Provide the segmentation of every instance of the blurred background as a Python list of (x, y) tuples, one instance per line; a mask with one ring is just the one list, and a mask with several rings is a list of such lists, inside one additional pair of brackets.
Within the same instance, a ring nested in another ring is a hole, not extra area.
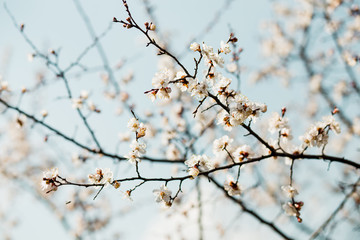
[[(174, 93), (178, 98), (172, 102), (152, 101), (143, 93), (153, 88), (151, 82), (156, 72), (165, 67), (178, 71), (179, 67), (165, 56), (158, 56), (155, 47), (147, 46), (145, 36), (135, 29), (126, 29), (119, 23), (113, 23), (113, 17), (123, 21), (128, 17), (121, 1), (96, 1), (14, 0), (0, 2), (0, 83), (7, 82), (9, 90), (1, 92), (1, 98), (90, 148), (97, 147), (68, 95), (69, 88), (74, 99), (88, 93), (88, 106), (83, 106), (83, 113), (105, 151), (123, 156), (130, 152), (129, 143), (134, 139), (126, 125), (131, 116), (130, 107), (148, 126), (146, 141), (147, 156), (160, 159), (169, 158), (167, 151), (171, 143), (169, 133), (187, 141), (189, 137), (179, 127), (172, 116), (181, 106), (185, 106), (187, 129), (196, 135), (206, 119), (210, 119), (214, 112), (208, 111), (193, 120), (192, 113), (198, 104), (197, 100)], [(233, 80), (231, 87), (240, 91), (253, 101), (267, 104), (268, 112), (255, 123), (254, 128), (266, 139), (276, 141), (277, 136), (268, 134), (268, 120), (273, 112), (281, 113), (283, 106), (287, 109), (295, 145), (301, 145), (299, 138), (314, 122), (331, 113), (335, 106), (341, 110), (341, 115), (336, 117), (342, 127), (341, 135), (332, 134), (326, 153), (358, 161), (360, 127), (357, 53), (360, 21), (355, 7), (358, 1), (236, 1), (232, 0), (128, 1), (132, 15), (141, 26), (146, 22), (154, 22), (157, 30), (151, 34), (159, 43), (176, 56), (190, 71), (194, 69), (194, 58), (199, 56), (188, 48), (192, 42), (205, 43), (218, 49), (221, 41), (227, 41), (231, 32), (239, 39), (232, 51), (238, 55), (227, 55), (222, 73)], [(42, 172), (57, 166), (60, 176), (75, 182), (87, 182), (87, 176), (98, 168), (111, 168), (115, 179), (134, 176), (134, 166), (126, 162), (90, 153), (59, 136), (15, 111), (0, 105), (0, 176), (1, 182), (0, 239), (155, 239), (206, 239), (281, 239), (273, 230), (242, 211), (204, 178), (184, 182), (181, 196), (171, 209), (163, 209), (154, 201), (153, 190), (161, 186), (156, 182), (146, 183), (132, 192), (130, 200), (126, 196), (126, 191), (140, 182), (123, 183), (119, 189), (105, 188), (94, 201), (98, 189), (63, 186), (48, 195), (41, 191)], [(289, 167), (284, 159), (270, 159), (256, 165), (243, 167), (240, 182), (244, 188), (243, 200), (249, 207), (296, 239), (308, 238), (324, 223), (343, 200), (358, 176), (354, 168), (340, 164), (321, 161), (300, 161), (295, 164), (294, 184), (300, 193), (299, 197), (305, 204), (302, 212), (303, 224), (284, 214), (281, 206), (286, 200), (279, 187), (289, 184)], [(359, 220), (359, 190), (348, 197), (320, 239), (355, 239), (360, 237)], [(262, 149), (254, 139), (245, 138), (245, 130), (235, 130), (229, 133), (215, 126), (194, 144), (197, 154), (212, 154), (212, 141), (228, 133), (236, 142), (250, 144), (260, 156)], [(141, 172), (148, 177), (184, 176), (187, 168), (182, 165), (144, 161), (140, 165)], [(65, 70), (69, 86), (67, 90), (62, 78), (56, 75)], [(222, 184), (227, 175), (220, 173), (215, 175)], [(178, 183), (169, 183), (169, 187), (175, 194)], [(309, 153), (319, 154), (322, 150), (310, 148)], [(199, 217), (203, 219), (203, 230), (198, 225)], [(201, 63), (200, 74), (207, 70)], [(98, 112), (91, 110), (95, 105)]]

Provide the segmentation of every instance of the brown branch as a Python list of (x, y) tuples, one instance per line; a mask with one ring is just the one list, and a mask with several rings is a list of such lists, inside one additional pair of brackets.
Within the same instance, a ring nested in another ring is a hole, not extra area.
[[(58, 56), (54, 51), (55, 58), (56, 56), (56, 60), (55, 62), (51, 60), (50, 60), (49, 56), (41, 53), (35, 45), (27, 36), (23, 30), (23, 29), (18, 27), (18, 24), (15, 18), (5, 4), (4, 6), (13, 23), (19, 31), (25, 40), (32, 48), (35, 52), (36, 56), (37, 56), (45, 60), (48, 67), (57, 77), (62, 78), (65, 84), (66, 90), (68, 94), (68, 98), (71, 100), (72, 99), (72, 95), (68, 82), (67, 78), (65, 76), (65, 72), (59, 67), (58, 60)], [(93, 140), (99, 149), (100, 150), (102, 149), (99, 142), (96, 137), (94, 132), (90, 126), (86, 118), (80, 109), (76, 109), (78, 114), (82, 120), (85, 126), (89, 132)], [(48, 66), (52, 66), (54, 68), (51, 68)]]
[[(118, 160), (119, 161), (121, 161), (128, 160), (124, 157), (122, 157), (115, 154), (108, 153), (103, 150), (95, 149), (89, 147), (81, 143), (73, 138), (68, 136), (62, 132), (49, 125), (42, 120), (38, 119), (32, 115), (29, 114), (25, 112), (19, 108), (11, 105), (1, 98), (0, 99), (0, 103), (7, 107), (9, 109), (11, 109), (40, 125), (44, 127), (53, 133), (72, 143), (77, 146), (94, 154), (100, 154), (106, 157)], [(171, 160), (167, 159), (155, 158), (144, 156), (145, 157), (140, 157), (141, 160), (144, 160), (152, 162), (167, 163), (183, 163), (184, 161), (183, 159)]]
[[(123, 3), (125, 7), (127, 13), (130, 19), (130, 23), (128, 23), (124, 21), (113, 21), (115, 22), (119, 22), (125, 24), (126, 26), (128, 25), (132, 27), (130, 28), (134, 27), (140, 31), (145, 35), (149, 42), (148, 41), (147, 47), (148, 45), (152, 45), (154, 46), (158, 49), (160, 54), (165, 54), (172, 58), (183, 70), (186, 74), (187, 76), (191, 76), (187, 70), (178, 59), (177, 57), (176, 57), (164, 48), (159, 45), (155, 40), (151, 38), (148, 32), (148, 30), (144, 30), (137, 24), (130, 11), (127, 3), (126, 0), (123, 0)], [(114, 20), (116, 19), (115, 17)]]
[(199, 103), (194, 112), (193, 113), (193, 117), (195, 118), (198, 111), (198, 110), (203, 103), (206, 99), (207, 97), (206, 96), (200, 101), (199, 102)]

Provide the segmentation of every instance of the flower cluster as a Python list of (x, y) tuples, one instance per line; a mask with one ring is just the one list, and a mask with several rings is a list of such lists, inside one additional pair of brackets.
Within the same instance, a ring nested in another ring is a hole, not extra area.
[(298, 222), (302, 222), (302, 219), (300, 217), (300, 211), (303, 205), (303, 203), (301, 200), (300, 202), (296, 202), (294, 203), (290, 202), (286, 202), (283, 206), (283, 208), (286, 214), (290, 216), (295, 216), (297, 218)]
[(93, 184), (97, 184), (107, 186), (107, 185), (112, 183), (113, 181), (113, 175), (112, 171), (108, 168), (105, 169), (97, 168), (95, 174), (90, 174), (88, 175), (89, 181)]
[(260, 112), (266, 112), (268, 107), (264, 104), (261, 104), (249, 101), (246, 97), (242, 95), (237, 93), (233, 98), (229, 99), (230, 111), (228, 112), (223, 110), (218, 114), (217, 119), (217, 124), (223, 125), (224, 129), (228, 131), (231, 131), (233, 127), (240, 125), (247, 119), (250, 118), (254, 120), (259, 116)]
[(329, 135), (328, 134), (330, 129), (336, 133), (340, 133), (340, 127), (339, 123), (335, 121), (334, 117), (331, 114), (330, 116), (324, 117), (322, 122), (317, 122), (316, 124), (312, 125), (310, 129), (305, 134), (305, 135), (300, 137), (300, 138), (303, 142), (303, 146), (304, 148), (309, 146), (312, 147), (316, 146), (318, 147), (325, 146), (328, 142)]
[(176, 74), (174, 81), (175, 82), (177, 87), (183, 92), (187, 91), (188, 89), (192, 89), (196, 83), (193, 78), (189, 77), (187, 77), (186, 73), (182, 71), (178, 71)]
[(140, 157), (143, 156), (141, 155), (146, 153), (146, 144), (144, 143), (142, 143), (136, 140), (135, 140), (130, 144), (131, 150), (126, 156), (125, 156), (131, 164), (136, 164), (136, 162), (141, 162)]
[[(182, 92), (186, 92), (186, 91), (192, 96), (198, 98), (196, 99), (201, 99), (208, 95), (208, 85), (204, 82), (200, 82), (196, 79), (193, 78), (189, 76), (184, 72), (182, 71), (178, 71), (175, 76), (175, 77), (172, 81), (178, 89)], [(150, 94), (151, 90), (149, 93)]]
[(136, 138), (138, 139), (144, 137), (146, 133), (146, 129), (147, 129), (144, 123), (139, 123), (138, 119), (134, 118), (131, 118), (128, 123), (128, 127), (132, 132), (136, 132)]
[[(209, 46), (204, 43), (203, 42), (201, 53), (205, 59), (205, 62), (208, 66), (217, 65), (223, 68), (224, 60), (218, 53), (214, 53), (213, 48), (214, 47)], [(223, 46), (223, 51), (226, 50), (226, 52), (230, 52), (229, 46), (227, 45), (228, 46)]]
[(225, 102), (228, 97), (232, 96), (233, 91), (228, 91), (228, 88), (231, 83), (231, 79), (227, 78), (223, 76), (219, 73), (215, 71), (215, 66), (223, 67), (224, 59), (218, 54), (222, 53), (227, 54), (231, 52), (230, 49), (229, 44), (221, 40), (220, 48), (216, 54), (212, 47), (207, 45), (204, 42), (202, 45), (202, 50), (199, 44), (195, 42), (190, 45), (191, 50), (200, 52), (205, 59), (205, 63), (208, 69), (205, 73), (205, 81), (199, 81), (196, 79), (181, 77), (181, 72), (177, 74), (177, 81), (181, 80), (180, 82), (182, 83), (181, 88), (182, 91), (188, 90), (191, 94), (191, 96), (201, 99), (207, 96), (209, 92), (219, 96), (220, 99)]
[[(136, 177), (127, 176), (114, 182), (112, 170), (98, 168), (95, 173), (87, 175), (91, 184), (82, 184), (72, 183), (59, 176), (57, 169), (44, 173), (42, 187), (46, 192), (55, 191), (62, 185), (92, 186), (103, 187), (111, 184), (116, 188), (120, 188), (120, 182), (137, 181), (141, 182), (124, 193), (129, 199), (132, 192), (146, 182), (163, 182), (159, 189), (152, 190), (156, 201), (169, 208), (180, 193), (183, 181), (203, 175), (207, 177), (230, 196), (243, 195), (239, 182), (241, 166), (273, 158), (283, 158), (290, 163), (290, 185), (281, 187), (287, 198), (282, 207), (286, 214), (296, 217), (301, 223), (300, 212), (304, 204), (302, 201), (294, 201), (299, 192), (292, 186), (293, 165), (296, 160), (310, 158), (334, 161), (327, 155), (312, 155), (304, 153), (308, 147), (321, 147), (327, 144), (330, 130), (340, 133), (340, 127), (333, 116), (326, 117), (312, 126), (302, 137), (302, 146), (293, 146), (288, 140), (292, 139), (291, 130), (284, 108), (282, 114), (274, 113), (268, 123), (268, 131), (278, 133), (278, 141), (263, 138), (261, 133), (257, 134), (250, 123), (267, 111), (267, 105), (250, 101), (246, 96), (232, 88), (233, 82), (223, 73), (218, 72), (218, 67), (223, 69), (225, 54), (231, 53), (229, 43), (235, 41), (232, 34), (227, 42), (221, 41), (218, 50), (206, 44), (192, 43), (189, 48), (199, 55), (195, 59), (195, 66), (193, 75), (164, 47), (148, 36), (148, 31), (153, 31), (157, 28), (151, 23), (145, 22), (145, 33), (150, 43), (159, 49), (159, 55), (166, 55), (169, 60), (152, 79), (153, 89), (145, 92), (153, 102), (158, 98), (172, 103), (170, 112), (175, 116), (167, 116), (167, 110), (160, 110), (158, 115), (155, 111), (144, 115), (160, 121), (157, 130), (162, 135), (155, 140), (165, 139), (166, 150), (161, 149), (168, 159), (143, 157), (147, 147), (142, 138), (146, 135), (151, 136), (153, 127), (146, 120), (146, 126), (137, 119), (131, 104), (130, 110), (134, 117), (130, 119), (127, 125), (128, 129), (135, 134), (135, 139), (131, 142), (130, 134), (121, 136), (122, 141), (129, 141), (131, 150), (125, 157), (130, 163), (136, 165)], [(268, 26), (275, 36), (263, 41), (265, 55), (274, 56), (276, 61), (271, 61), (273, 65), (259, 73), (265, 77), (272, 75), (290, 79), (290, 65), (286, 63), (297, 53), (295, 38), (288, 37), (281, 24), (269, 22)], [(142, 160), (153, 162), (170, 162), (174, 160), (187, 166), (187, 175), (180, 177), (172, 177), (182, 170), (176, 167), (169, 178), (142, 177), (137, 164)], [(327, 76), (314, 67), (306, 65), (318, 58), (307, 56), (306, 45), (299, 60), (306, 62), (305, 68), (312, 94), (323, 94), (329, 87), (324, 83)], [(243, 126), (247, 131), (246, 135), (252, 135), (260, 146), (266, 148), (268, 155), (256, 154), (248, 144), (233, 144), (234, 140), (228, 136), (238, 137), (235, 142), (240, 141), (236, 131), (214, 140), (221, 130), (231, 131), (238, 126)], [(353, 89), (357, 90), (356, 81), (350, 84), (348, 80), (344, 80), (335, 85), (334, 94), (339, 101), (353, 93)], [(232, 44), (235, 50), (232, 56), (232, 64), (227, 73), (233, 74), (240, 82), (240, 72), (239, 53), (242, 51)], [(81, 109), (86, 102), (92, 111), (96, 111), (96, 106), (88, 100), (90, 94), (84, 90), (78, 98), (72, 99), (74, 108)], [(200, 134), (194, 132), (187, 114), (194, 106), (186, 106), (185, 103), (198, 103), (192, 97), (200, 102), (193, 113), (195, 121), (202, 124)], [(217, 183), (217, 177), (224, 171), (232, 172), (238, 167), (237, 179), (229, 176), (222, 186)], [(129, 14), (125, 27), (141, 29), (131, 16), (125, 0), (122, 0)], [(91, 153), (123, 160), (119, 155), (111, 154), (102, 149), (98, 150), (86, 149)], [(337, 54), (345, 57), (345, 61), (352, 66), (360, 60), (349, 53)], [(200, 150), (198, 146), (212, 147), (215, 158), (211, 159), (206, 155), (195, 155), (200, 152), (206, 152), (210, 149)], [(166, 184), (173, 181), (180, 181), (177, 193), (173, 196)], [(301, 28), (308, 26), (313, 12), (309, 10), (304, 14)], [(352, 125), (353, 132), (360, 132), (360, 119), (345, 125)], [(270, 164), (271, 170), (276, 167), (277, 172), (283, 173), (280, 161), (275, 161)], [(279, 200), (277, 194), (273, 194), (271, 185), (263, 189), (275, 200)], [(125, 103), (131, 97), (127, 92), (120, 92), (119, 99)], [(333, 25), (331, 32), (338, 31), (340, 25), (329, 20), (328, 25)], [(206, 64), (201, 78), (198, 74), (201, 60)], [(0, 93), (9, 88), (0, 81)], [(206, 113), (197, 118), (196, 114), (201, 107)], [(259, 196), (256, 188), (262, 185), (261, 179), (252, 189)], [(103, 77), (106, 83), (110, 81), (110, 74)], [(129, 82), (133, 75), (124, 78), (123, 82)], [(223, 160), (232, 160), (231, 164), (223, 164)], [(180, 71), (172, 64), (176, 63), (181, 67)], [(276, 10), (285, 14), (286, 8)], [(47, 116), (48, 112), (42, 112), (43, 119)], [(264, 224), (273, 225), (259, 218)], [(81, 146), (76, 140), (70, 139), (74, 143)], [(182, 157), (189, 157), (184, 163)], [(114, 98), (118, 95), (109, 93)], [(211, 118), (212, 109), (215, 114)], [(173, 99), (169, 99), (172, 92)]]
[(284, 128), (288, 128), (289, 127), (288, 122), (288, 118), (280, 116), (277, 112), (274, 112), (269, 120), (269, 130), (271, 133), (275, 133), (273, 132), (278, 131)]
[(193, 155), (189, 158), (191, 159), (186, 160), (185, 163), (189, 168), (189, 175), (190, 175), (194, 178), (200, 173), (200, 169), (201, 170), (207, 171), (213, 168), (213, 164), (209, 158), (205, 155)]
[(131, 151), (124, 157), (128, 159), (130, 163), (135, 164), (140, 161), (140, 157), (144, 154), (146, 153), (146, 144), (141, 142), (140, 142), (139, 138), (141, 138), (145, 136), (146, 132), (146, 126), (142, 123), (138, 122), (140, 121), (134, 117), (130, 119), (127, 126), (131, 131), (136, 133), (136, 140), (133, 141), (130, 145)]
[(224, 42), (225, 41), (221, 41), (220, 44), (221, 48), (220, 46), (220, 52), (223, 53), (227, 54), (231, 52), (229, 44)]
[(278, 130), (280, 138), (286, 142), (288, 140), (292, 140), (291, 129), (288, 123), (288, 118), (286, 117), (281, 116), (276, 112), (275, 111), (269, 121), (269, 130), (272, 134), (273, 133)]
[(89, 92), (86, 90), (82, 90), (79, 97), (77, 98), (73, 98), (71, 99), (72, 103), (72, 107), (75, 109), (82, 109), (85, 102), (86, 104), (87, 102), (88, 109), (93, 112), (100, 113), (101, 111), (102, 110), (98, 109), (96, 105), (90, 100), (88, 100), (89, 96)]
[(58, 186), (57, 186), (56, 182), (58, 175), (58, 170), (59, 169), (55, 168), (48, 171), (44, 172), (43, 173), (43, 177), (41, 186), (43, 191), (44, 191), (47, 193), (52, 191), (56, 191)]
[[(202, 101), (207, 97), (215, 98), (223, 104), (223, 110), (218, 113), (217, 120), (218, 124), (223, 125), (225, 130), (229, 131), (234, 127), (240, 125), (249, 118), (255, 119), (259, 116), (260, 112), (266, 112), (268, 107), (264, 104), (260, 104), (255, 102), (251, 102), (247, 97), (235, 91), (230, 88), (231, 83), (231, 79), (224, 76), (220, 73), (216, 71), (215, 67), (218, 66), (223, 67), (224, 61), (219, 54), (222, 53), (226, 54), (230, 53), (229, 44), (222, 41), (221, 46), (217, 53), (213, 51), (213, 48), (203, 43), (202, 47), (197, 43), (192, 43), (190, 49), (194, 51), (200, 52), (208, 68), (205, 72), (205, 77), (203, 81), (199, 81), (199, 80), (182, 71), (177, 72), (175, 78), (172, 79), (172, 72), (166, 68), (156, 74), (152, 81), (153, 85), (155, 88), (146, 92), (151, 99), (155, 100), (157, 95), (161, 98), (169, 98), (169, 92), (172, 90), (168, 87), (170, 83), (173, 83), (183, 92), (187, 91), (192, 96)], [(284, 132), (284, 135), (289, 134)]]
[(150, 99), (153, 101), (158, 97), (161, 99), (166, 99), (170, 98), (171, 89), (172, 88), (168, 87), (170, 81), (173, 80), (173, 76), (169, 70), (165, 68), (165, 69), (161, 71), (156, 73), (152, 80), (152, 84), (155, 88), (151, 90), (147, 92), (146, 92)]
[(296, 195), (298, 195), (298, 192), (293, 186), (289, 185), (287, 186), (282, 186), (281, 188), (285, 193), (287, 196), (287, 197), (291, 199), (291, 201), (289, 201), (284, 204), (283, 203), (283, 208), (286, 214), (290, 216), (294, 216), (297, 218), (298, 222), (302, 222), (302, 220), (300, 217), (300, 211), (302, 207), (305, 204), (301, 201), (299, 202), (295, 202), (294, 197)]

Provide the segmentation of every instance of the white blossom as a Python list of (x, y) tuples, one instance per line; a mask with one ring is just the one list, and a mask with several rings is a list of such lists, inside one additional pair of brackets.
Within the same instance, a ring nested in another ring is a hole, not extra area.
[(141, 161), (140, 157), (140, 153), (137, 151), (132, 151), (134, 150), (130, 151), (127, 155), (123, 156), (132, 164), (136, 164), (136, 163)]
[(156, 88), (164, 88), (168, 86), (169, 81), (174, 80), (170, 77), (172, 77), (172, 75), (170, 71), (166, 68), (161, 71), (156, 73), (152, 80), (152, 85)]
[(146, 95), (149, 97), (152, 102), (154, 102), (156, 99), (156, 93), (158, 92), (154, 91), (149, 91)]
[(132, 132), (136, 132), (138, 130), (139, 126), (139, 121), (135, 118), (131, 118), (128, 123), (127, 126)]
[(56, 179), (58, 176), (58, 169), (56, 168), (54, 168), (45, 172), (43, 172), (43, 178), (41, 184), (42, 190), (47, 193), (51, 191), (55, 191), (57, 190)]
[(280, 130), (280, 131), (284, 128), (289, 128), (288, 122), (288, 118), (284, 117), (282, 117), (276, 112), (274, 112), (269, 120), (269, 130), (272, 134), (273, 133)]
[(156, 198), (155, 197), (155, 201), (159, 203), (159, 202), (163, 202), (166, 206), (171, 206), (171, 197), (172, 191), (168, 189), (165, 185), (163, 185), (159, 188), (161, 189), (157, 189), (153, 190), (153, 192)]
[(337, 121), (336, 123), (334, 116), (333, 118), (333, 115), (328, 115), (330, 116), (325, 116), (323, 119), (324, 123), (328, 125), (329, 125), (331, 130), (338, 134), (341, 132), (340, 125)]
[(157, 93), (157, 96), (161, 99), (169, 99), (170, 97), (170, 95), (169, 95), (171, 92), (172, 91), (170, 87), (163, 87), (159, 89)]
[(248, 145), (243, 145), (239, 147), (233, 152), (233, 153), (235, 160), (240, 162), (243, 161), (243, 160), (253, 156), (253, 153), (250, 146)]
[(231, 52), (229, 44), (224, 42), (225, 41), (221, 41), (220, 44), (220, 52), (227, 54)]
[(238, 183), (237, 184), (231, 176), (228, 176), (227, 179), (224, 184), (224, 188), (228, 193), (231, 196), (240, 195), (241, 193), (241, 188)]
[(1, 81), (1, 77), (0, 79), (0, 94), (2, 90), (3, 91), (11, 91), (9, 89), (9, 85), (7, 81)]
[(233, 142), (233, 139), (228, 137), (229, 136), (225, 135), (224, 136), (218, 139), (214, 140), (213, 145), (213, 153), (215, 154), (220, 152), (224, 150), (229, 144)]
[(142, 123), (140, 123), (140, 124), (137, 131), (137, 138), (140, 138), (145, 136), (146, 135), (146, 131), (148, 127), (144, 124)]
[(140, 141), (133, 140), (133, 141), (130, 145), (131, 148), (133, 152), (138, 152), (140, 156), (140, 154), (145, 154), (146, 152), (146, 144), (144, 143), (138, 142)]
[(309, 130), (302, 136), (300, 138), (303, 142), (303, 147), (309, 146), (312, 147), (316, 146), (319, 147), (326, 145), (328, 143), (328, 139), (329, 137), (327, 127), (329, 128), (336, 133), (340, 133), (341, 129), (339, 123), (335, 121), (334, 117), (332, 115), (324, 117), (322, 122), (318, 122), (311, 126)]
[(218, 66), (223, 67), (224, 61), (219, 55), (218, 53), (214, 53), (212, 47), (207, 45), (204, 42), (203, 45), (202, 53), (205, 58), (205, 63), (210, 64), (208, 63), (213, 63)]
[(223, 126), (225, 131), (231, 131), (233, 126), (231, 123), (231, 119), (229, 114), (224, 110), (222, 110), (217, 116), (217, 122), (218, 126), (219, 124)]
[(281, 140), (282, 140), (286, 143), (287, 141), (292, 139), (293, 138), (291, 133), (291, 129), (287, 128), (282, 128), (280, 132)]
[(289, 185), (285, 186), (281, 186), (281, 188), (284, 192), (288, 198), (294, 198), (295, 195), (298, 195), (298, 191), (292, 186)]
[(290, 216), (296, 216), (298, 217), (300, 215), (296, 208), (294, 206), (291, 202), (288, 202), (286, 203), (282, 206), (286, 214)]
[(42, 110), (41, 113), (42, 117), (44, 118), (48, 116), (48, 111), (46, 110)]
[(226, 88), (228, 88), (231, 83), (231, 79), (227, 78), (223, 76), (220, 76), (219, 81), (217, 81), (213, 88), (215, 93), (220, 93), (226, 90)]
[(190, 45), (190, 49), (195, 52), (196, 51), (201, 51), (200, 44), (199, 44), (195, 42), (194, 42)]
[(205, 155), (193, 155), (189, 158), (191, 159), (186, 160), (185, 163), (189, 168), (196, 166), (201, 168), (202, 170), (207, 171), (213, 168), (213, 164), (209, 158)]
[(192, 179), (196, 178), (200, 172), (200, 171), (196, 165), (195, 166), (188, 169), (189, 175), (193, 176), (192, 177)]
[(260, 112), (265, 112), (267, 111), (267, 107), (265, 104), (261, 104), (249, 101), (247, 97), (243, 95), (239, 94), (236, 94), (234, 102), (235, 106), (230, 107), (230, 115), (229, 122), (231, 126), (235, 126), (240, 125), (247, 119), (250, 118), (255, 121), (258, 116), (259, 116)]
[(213, 62), (217, 65), (222, 68), (224, 63), (225, 63), (224, 59), (217, 53), (211, 55)]
[(200, 82), (202, 83), (192, 84), (190, 88), (189, 88), (191, 92), (191, 96), (195, 96), (198, 99), (203, 99), (206, 95), (207, 97), (207, 86), (205, 82)]
[(194, 84), (194, 79), (189, 77), (186, 77), (186, 73), (182, 71), (180, 71), (176, 73), (176, 78), (175, 76), (174, 81), (176, 81), (176, 86), (183, 92), (187, 91), (188, 90), (190, 85)]
[(113, 179), (113, 175), (112, 171), (108, 168), (105, 168), (104, 170), (100, 168), (97, 168), (95, 174), (90, 174), (88, 175), (89, 181), (93, 184), (103, 184), (106, 186), (110, 183), (112, 183)]
[(36, 55), (37, 54), (32, 53), (28, 53), (27, 56), (28, 61), (31, 62), (32, 62)]
[(326, 145), (328, 141), (328, 135), (324, 129), (325, 126), (324, 125), (320, 123), (320, 124), (313, 125), (305, 134), (299, 138), (303, 141), (303, 147), (309, 146), (311, 147), (315, 146), (320, 147)]
[(81, 109), (83, 105), (83, 99), (81, 98), (75, 98), (71, 99), (72, 101), (72, 107), (75, 109)]
[(83, 99), (88, 99), (89, 95), (89, 92), (86, 90), (82, 90), (80, 94), (80, 98)]

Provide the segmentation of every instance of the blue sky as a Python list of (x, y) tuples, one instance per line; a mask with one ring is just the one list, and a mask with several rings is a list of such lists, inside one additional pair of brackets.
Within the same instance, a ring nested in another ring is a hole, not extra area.
[[(24, 30), (35, 45), (44, 52), (53, 49), (60, 52), (60, 66), (64, 67), (73, 62), (92, 41), (83, 20), (77, 11), (73, 1), (37, 0), (13, 0), (0, 2), (0, 32), (4, 33), (0, 39), (0, 73), (16, 92), (23, 86), (29, 87), (35, 84), (37, 72), (44, 72), (50, 84), (36, 99), (25, 97), (21, 106), (28, 111), (38, 114), (44, 108), (49, 110), (48, 122), (70, 135), (76, 130), (80, 140), (86, 141), (86, 130), (76, 128), (80, 121), (69, 104), (62, 99), (66, 94), (63, 84), (46, 71), (44, 64), (35, 58), (33, 62), (28, 62), (28, 55), (32, 50), (22, 37), (11, 21), (3, 6), (4, 2), (18, 21), (25, 24)], [(244, 51), (241, 58), (241, 62), (245, 68), (241, 90), (252, 100), (267, 103), (270, 111), (279, 111), (287, 99), (293, 104), (303, 101), (293, 96), (303, 96), (306, 89), (297, 87), (287, 90), (278, 82), (260, 84), (255, 86), (248, 81), (250, 75), (261, 63), (260, 46), (261, 22), (272, 17), (269, 1), (264, 0), (254, 1), (230, 1), (230, 8), (224, 8), (223, 1), (214, 0), (180, 1), (159, 0), (152, 1), (159, 31), (169, 39), (171, 50), (177, 55), (181, 55), (184, 62), (191, 70), (193, 62), (193, 53), (187, 51), (189, 42), (194, 36), (199, 43), (204, 42), (217, 48), (222, 40), (228, 40), (229, 28), (233, 29)], [(131, 72), (135, 72), (135, 82), (123, 88), (132, 94), (133, 99), (142, 110), (153, 107), (152, 102), (142, 93), (151, 88), (151, 79), (157, 70), (158, 58), (154, 49), (145, 47), (144, 37), (136, 31), (124, 29), (120, 24), (113, 24), (111, 29), (101, 41), (112, 67), (125, 59), (124, 67), (114, 75), (119, 79)], [(72, 78), (70, 87), (76, 96), (84, 89), (88, 90), (99, 105), (103, 114), (95, 118), (91, 118), (90, 123), (96, 127), (98, 136), (106, 147), (111, 150), (115, 149), (118, 141), (118, 132), (125, 131), (128, 114), (122, 118), (112, 117), (117, 106), (101, 98), (103, 93), (99, 89), (99, 73)], [(22, 217), (22, 222), (14, 235), (15, 239), (22, 239), (26, 236), (32, 238), (45, 239), (51, 236), (52, 240), (69, 238), (57, 222), (50, 210), (37, 202), (30, 194), (24, 194), (23, 198), (17, 200), (13, 214)], [(134, 197), (134, 202), (121, 202), (121, 208), (125, 209), (137, 204), (141, 206), (137, 210), (123, 218), (118, 219), (110, 228), (116, 229), (119, 225), (126, 229), (125, 239), (145, 239), (154, 227), (162, 224), (161, 218), (151, 192), (154, 187), (151, 185), (139, 190)], [(113, 0), (105, 1), (80, 1), (97, 35), (107, 29), (113, 18), (124, 19), (126, 15), (121, 2)], [(85, 166), (84, 171), (68, 167), (72, 153), (78, 149), (60, 140), (54, 140), (64, 157), (59, 163), (59, 169), (64, 173), (78, 177), (87, 175), (87, 171), (100, 165), (104, 167), (114, 166), (111, 161), (96, 161)], [(139, 1), (128, 1), (135, 19), (140, 23), (147, 21), (148, 17)], [(92, 49), (84, 59), (84, 65), (96, 67), (102, 64), (96, 49)], [(108, 190), (107, 194), (113, 203), (117, 203), (121, 197)], [(66, 198), (62, 197), (61, 190), (50, 197), (66, 202)], [(198, 36), (206, 27), (212, 21), (214, 25), (208, 33)], [(41, 142), (42, 130), (37, 127), (38, 135), (34, 137), (35, 142)], [(126, 154), (128, 145), (120, 145), (121, 152)], [(119, 174), (127, 170), (125, 165), (121, 165), (118, 170)], [(60, 159), (59, 150), (49, 154)], [(219, 19), (214, 21), (217, 12)], [(102, 201), (101, 197), (96, 201)]]

